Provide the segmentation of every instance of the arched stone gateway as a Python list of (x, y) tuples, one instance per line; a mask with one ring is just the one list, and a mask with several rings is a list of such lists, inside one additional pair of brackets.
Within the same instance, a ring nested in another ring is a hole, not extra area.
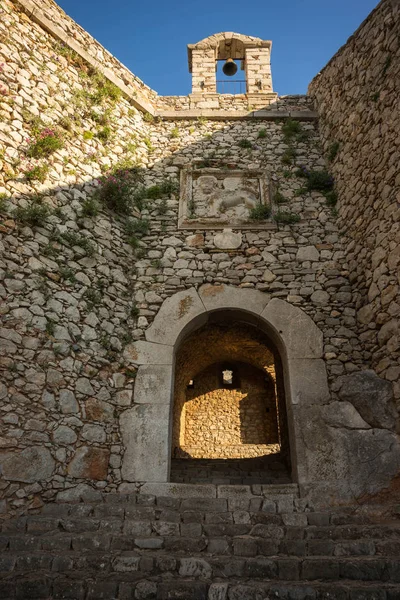
[(128, 482), (165, 483), (170, 481), (175, 359), (177, 350), (188, 336), (221, 314), (232, 323), (242, 323), (255, 327), (267, 335), (279, 354), (282, 366), (293, 481), (299, 483), (302, 494), (325, 495), (325, 503), (334, 503), (375, 491), (388, 484), (397, 473), (400, 453), (396, 434), (383, 428), (375, 429), (365, 421), (351, 402), (331, 400), (323, 354), (323, 334), (310, 317), (299, 308), (277, 298), (270, 300), (268, 295), (256, 290), (220, 285), (204, 285), (197, 291), (193, 288), (178, 293), (165, 300), (153, 323), (146, 332), (146, 341), (138, 341), (125, 350), (126, 361), (139, 366), (135, 386), (135, 405), (121, 414), (120, 422), (125, 451), (122, 467), (123, 479)]

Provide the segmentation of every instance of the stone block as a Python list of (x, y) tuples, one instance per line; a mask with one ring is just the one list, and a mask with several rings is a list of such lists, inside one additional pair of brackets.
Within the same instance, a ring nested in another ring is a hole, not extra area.
[(76, 486), (66, 489), (57, 493), (57, 502), (97, 502), (101, 501), (101, 492), (95, 489), (87, 484), (81, 483)]
[(169, 496), (172, 498), (216, 498), (217, 494), (217, 486), (210, 484), (171, 483), (146, 483), (140, 488), (142, 493), (147, 494), (153, 494), (156, 496)]
[(181, 505), (181, 510), (191, 510), (207, 512), (222, 512), (222, 513), (227, 511), (227, 500), (222, 498), (191, 498), (189, 499), (183, 499)]
[(207, 600), (225, 600), (227, 599), (228, 587), (228, 583), (212, 583), (209, 588), (208, 593)]
[(188, 582), (172, 581), (174, 582), (163, 582), (158, 585), (157, 596), (157, 600), (204, 600), (207, 598), (208, 584), (205, 582), (192, 581)]
[(171, 400), (172, 386), (172, 368), (168, 365), (141, 365), (138, 370), (135, 381), (134, 394), (134, 403), (157, 404), (170, 404)]
[(234, 309), (239, 309), (259, 315), (261, 314), (268, 302), (269, 297), (261, 292), (253, 290), (224, 285), (215, 285), (207, 284), (200, 287), (199, 291), (199, 295), (204, 305), (208, 311), (233, 308)]
[(147, 538), (136, 538), (135, 540), (135, 544), (138, 548), (143, 549), (160, 549), (163, 547), (164, 541), (162, 538), (157, 538), (149, 537)]
[(153, 523), (153, 531), (161, 536), (179, 536), (180, 532), (180, 528), (179, 523), (161, 521), (157, 521)]
[(296, 527), (301, 526), (305, 527), (308, 524), (307, 519), (307, 515), (303, 513), (295, 513), (294, 512), (287, 514), (283, 514), (282, 517), (284, 525), (287, 526), (291, 527), (296, 526)]
[(170, 409), (169, 405), (151, 404), (137, 404), (120, 415), (120, 427), (125, 451), (122, 463), (122, 477), (128, 481), (163, 482), (168, 481), (168, 476), (170, 457), (169, 422), (169, 413)]
[(209, 538), (208, 542), (207, 551), (209, 554), (219, 556), (231, 554), (230, 545), (227, 539), (223, 538)]
[[(186, 325), (199, 316), (204, 315), (205, 311), (204, 306), (194, 288), (177, 293), (164, 301), (152, 324), (145, 332), (147, 342), (155, 342), (158, 344), (174, 345)], [(204, 316), (203, 323), (207, 318)], [(167, 363), (158, 363), (161, 364), (169, 364)]]
[(106, 479), (110, 454), (110, 451), (106, 448), (101, 448), (90, 446), (81, 446), (76, 451), (71, 461), (68, 466), (68, 474), (72, 477), (98, 480), (102, 480)]
[(135, 572), (139, 570), (140, 558), (139, 556), (117, 556), (113, 561), (112, 565), (112, 569), (117, 572)]
[(244, 575), (249, 578), (276, 579), (278, 575), (278, 566), (276, 562), (270, 559), (266, 558), (257, 558), (246, 561), (245, 567), (245, 571)]
[(304, 406), (315, 404), (326, 404), (330, 398), (325, 362), (321, 359), (292, 359), (288, 361), (289, 376), (290, 394), (291, 403), (295, 405)]
[(203, 559), (195, 558), (182, 558), (180, 560), (179, 575), (183, 577), (200, 577), (203, 579), (210, 579), (212, 575), (212, 569), (209, 563)]
[(202, 535), (202, 527), (200, 523), (182, 523), (180, 526), (180, 535), (184, 537), (198, 537)]
[(157, 589), (157, 585), (155, 582), (147, 581), (140, 581), (135, 588), (135, 592), (134, 596), (136, 600), (151, 600), (156, 598)]
[(123, 357), (127, 365), (173, 365), (173, 347), (171, 346), (159, 343), (152, 343), (148, 341), (143, 341), (141, 340), (126, 346), (123, 353)]
[(279, 579), (286, 581), (295, 581), (299, 579), (300, 573), (300, 564), (298, 560), (292, 559), (278, 559), (278, 565)]
[(0, 456), (0, 463), (2, 474), (5, 480), (14, 481), (18, 481), (26, 483), (33, 483), (42, 480), (48, 479), (52, 474), (55, 466), (55, 462), (50, 452), (47, 448), (38, 446), (31, 446), (22, 450), (17, 450), (13, 452), (7, 452)]
[(135, 521), (125, 520), (123, 527), (123, 532), (125, 535), (142, 536), (150, 536), (152, 529), (150, 521)]
[(398, 416), (395, 407), (393, 397), (393, 386), (390, 382), (379, 377), (372, 370), (365, 370), (350, 374), (340, 378), (340, 383), (339, 398), (352, 404), (364, 420), (372, 427), (394, 430), (396, 426)]
[(301, 571), (301, 578), (308, 580), (316, 580), (320, 579), (327, 580), (335, 580), (339, 579), (339, 563), (335, 561), (327, 559), (306, 559), (302, 562)]
[(78, 581), (64, 580), (56, 579), (53, 584), (53, 596), (54, 600), (82, 600), (85, 595), (84, 584)]
[(94, 583), (89, 583), (88, 588), (87, 597), (86, 595), (87, 600), (109, 600), (117, 597), (118, 583), (110, 581), (103, 581), (98, 582)]
[(165, 549), (171, 552), (194, 553), (202, 552), (207, 546), (207, 541), (204, 537), (198, 538), (172, 537), (165, 537)]
[(16, 596), (17, 600), (37, 599), (41, 598), (45, 599), (51, 597), (50, 586), (50, 581), (44, 577), (39, 577), (41, 578), (36, 578), (27, 580), (23, 580), (17, 581), (16, 588)]
[(257, 555), (257, 541), (250, 537), (243, 536), (239, 537), (233, 539), (233, 552), (235, 556), (253, 557)]
[(245, 499), (249, 499), (253, 498), (253, 494), (250, 486), (242, 485), (244, 486), (238, 485), (217, 485), (217, 498), (226, 498), (231, 499), (236, 498)]
[(267, 305), (261, 315), (272, 327), (278, 336), (282, 339), (285, 346), (285, 350), (289, 358), (297, 358), (301, 359), (312, 358), (320, 358), (323, 354), (323, 336), (321, 331), (307, 314), (300, 309), (278, 298), (273, 298)]

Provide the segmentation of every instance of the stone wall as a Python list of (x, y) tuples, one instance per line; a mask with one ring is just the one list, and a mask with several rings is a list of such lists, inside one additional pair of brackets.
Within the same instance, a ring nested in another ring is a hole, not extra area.
[(233, 383), (232, 390), (221, 385), (222, 364), (213, 365), (195, 377), (193, 387), (187, 389), (182, 418), (185, 422), (181, 433), (180, 450), (191, 458), (247, 458), (275, 453), (279, 451), (276, 405), (274, 386), (266, 388), (265, 373), (249, 365), (234, 363), (234, 377), (239, 379)]
[(364, 348), (364, 353), (375, 372), (388, 381), (393, 382), (396, 398), (400, 403), (400, 327), (399, 278), (400, 252), (399, 165), (400, 161), (399, 132), (400, 125), (398, 101), (400, 73), (400, 7), (397, 1), (383, 0), (310, 85), (309, 92), (314, 100), (320, 117), (319, 128), (325, 153), (332, 158), (330, 168), (335, 178), (339, 199), (339, 226), (345, 249), (356, 308), (359, 336)]
[[(120, 415), (130, 407), (140, 405), (139, 390), (134, 391), (136, 370), (124, 349), (135, 340), (142, 340), (164, 301), (177, 292), (206, 283), (223, 284), (259, 290), (268, 299), (281, 298), (305, 311), (323, 332), (325, 359), (335, 401), (338, 376), (353, 377), (379, 354), (369, 337), (377, 334), (370, 324), (360, 332), (350, 279), (352, 275), (334, 213), (321, 192), (307, 189), (297, 169), (301, 164), (310, 170), (326, 167), (312, 112), (289, 138), (278, 115), (212, 120), (178, 117), (161, 120), (138, 111), (133, 98), (94, 69), (92, 62), (63, 44), (14, 3), (2, 0), (0, 26), (0, 252), (0, 289), (2, 324), (0, 331), (1, 467), (2, 511), (35, 508), (45, 501), (69, 497), (91, 486), (108, 491), (126, 489), (120, 466), (125, 449), (120, 438)], [(268, 174), (274, 218), (254, 222), (254, 227), (235, 234), (240, 243), (235, 249), (219, 247), (216, 229), (178, 230), (180, 170), (196, 160), (207, 168), (261, 169)], [(366, 404), (358, 403), (364, 419), (344, 423), (331, 418), (332, 444), (344, 445), (353, 435), (352, 428), (379, 432), (379, 452), (368, 442), (370, 465), (380, 455), (390, 458), (396, 417), (391, 404), (390, 391), (384, 388), (378, 416)], [(102, 176), (135, 172), (139, 165), (146, 189), (129, 219), (94, 198)], [(61, 13), (54, 3), (45, 3), (46, 15), (95, 53), (108, 69), (114, 68), (113, 58)], [(47, 136), (55, 139), (51, 152), (45, 155), (34, 152)], [(309, 99), (295, 97), (291, 105), (311, 107)], [(379, 339), (389, 330), (384, 322)], [(345, 450), (353, 456), (354, 444)]]

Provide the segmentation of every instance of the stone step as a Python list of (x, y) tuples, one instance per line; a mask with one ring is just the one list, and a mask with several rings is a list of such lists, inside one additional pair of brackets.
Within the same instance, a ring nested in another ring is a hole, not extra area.
[(162, 551), (183, 554), (221, 555), (243, 557), (270, 556), (291, 557), (359, 557), (366, 556), (385, 557), (400, 556), (400, 533), (384, 535), (382, 531), (368, 536), (360, 532), (358, 536), (331, 538), (313, 537), (313, 532), (305, 533), (296, 529), (283, 532), (269, 528), (253, 530), (252, 535), (235, 531), (231, 532), (227, 527), (221, 531), (209, 531), (208, 536), (198, 535), (199, 531), (192, 527), (177, 528), (162, 531), (166, 524), (162, 524), (161, 531), (128, 528), (124, 533), (106, 534), (103, 529), (99, 532), (71, 533), (66, 532), (46, 535), (15, 534), (11, 536), (0, 536), (1, 558), (22, 553), (34, 554), (38, 552), (49, 553), (53, 552), (80, 553), (94, 552), (113, 553), (126, 551), (145, 552), (149, 555)]
[(73, 578), (55, 573), (48, 575), (40, 573), (24, 578), (20, 575), (0, 581), (0, 599), (5, 600), (62, 600), (126, 600), (134, 598), (138, 600), (267, 600), (278, 598), (290, 600), (399, 600), (400, 586), (386, 581), (356, 581), (347, 579), (324, 581), (319, 580), (297, 581), (273, 578), (265, 580), (252, 576), (253, 569), (260, 569), (255, 565), (249, 566), (249, 575), (247, 580), (231, 576), (228, 581), (221, 578), (203, 578), (184, 574), (193, 569), (188, 562), (188, 566), (179, 565), (180, 576), (167, 572), (154, 578), (148, 571), (140, 572), (136, 571), (116, 573), (112, 577), (107, 573), (91, 575), (83, 571), (76, 571)]
[(198, 483), (229, 484), (233, 485), (238, 484), (250, 485), (255, 483), (262, 484), (289, 483), (291, 482), (289, 471), (283, 460), (278, 460), (274, 455), (248, 459), (192, 459), (184, 458), (180, 459), (174, 458), (171, 462), (171, 482)]
[[(207, 506), (196, 501), (182, 507), (163, 508), (158, 506), (122, 505), (50, 504), (45, 506), (42, 514), (26, 516), (3, 522), (1, 529), (3, 537), (14, 533), (36, 535), (67, 532), (71, 534), (100, 531), (105, 534), (129, 533), (138, 535), (143, 531), (160, 535), (186, 535), (214, 537), (244, 535), (295, 539), (344, 539), (353, 540), (365, 538), (370, 539), (400, 539), (400, 522), (394, 520), (390, 522), (377, 524), (364, 518), (343, 524), (332, 524), (332, 520), (336, 520), (337, 514), (321, 513), (300, 513), (292, 512), (279, 514), (259, 511), (253, 512), (242, 510), (227, 510), (226, 501), (217, 499), (207, 499)], [(204, 511), (205, 506), (210, 507), (210, 501), (215, 512)]]
[(139, 555), (135, 552), (106, 553), (98, 550), (87, 555), (65, 552), (53, 555), (44, 553), (28, 554), (30, 553), (5, 554), (0, 557), (0, 578), (15, 572), (22, 576), (34, 573), (69, 573), (76, 577), (81, 573), (89, 577), (94, 576), (98, 573), (111, 575), (115, 573), (145, 573), (149, 577), (159, 577), (165, 573), (175, 577), (190, 577), (208, 580), (215, 578), (234, 578), (270, 580), (317, 581), (338, 581), (343, 580), (400, 583), (400, 558), (366, 557), (266, 557), (262, 556), (245, 558), (221, 556), (206, 557), (197, 555), (188, 557), (179, 556), (171, 552)]

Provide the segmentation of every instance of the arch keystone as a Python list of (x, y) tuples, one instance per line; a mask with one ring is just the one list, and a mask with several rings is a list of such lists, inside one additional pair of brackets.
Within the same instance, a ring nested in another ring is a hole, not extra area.
[(209, 311), (224, 309), (230, 309), (241, 310), (252, 313), (260, 316), (269, 301), (269, 296), (257, 290), (240, 288), (232, 286), (204, 284), (199, 290), (199, 295), (206, 309)]

